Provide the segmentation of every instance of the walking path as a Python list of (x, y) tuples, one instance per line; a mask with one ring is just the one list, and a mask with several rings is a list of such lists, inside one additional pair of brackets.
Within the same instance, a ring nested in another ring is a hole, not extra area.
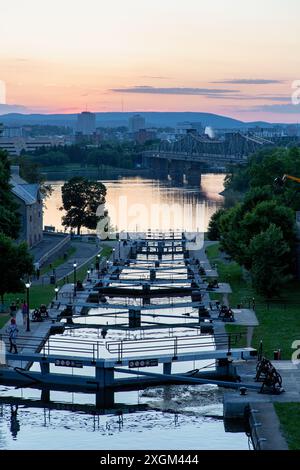
[[(18, 310), (16, 317), (16, 321), (18, 329), (18, 336), (17, 341), (18, 352), (22, 353), (31, 352), (37, 352), (43, 344), (47, 338), (51, 327), (53, 323), (52, 323), (51, 319), (45, 320), (42, 322), (30, 322), (30, 332), (26, 331), (26, 327), (23, 323), (23, 318), (21, 310)], [(7, 363), (11, 367), (17, 367), (26, 368), (27, 364), (27, 361), (17, 361), (11, 360)], [(10, 319), (5, 326), (0, 329), (0, 338), (4, 336), (6, 344), (8, 343), (7, 334), (7, 329), (10, 323)]]
[[(75, 248), (76, 252), (65, 262), (58, 266), (54, 271), (56, 278), (56, 282), (57, 282), (68, 276), (72, 275), (74, 270), (73, 265), (75, 261), (77, 264), (77, 270), (82, 266), (90, 261), (93, 265), (95, 262), (95, 257), (101, 250), (98, 244), (85, 242), (73, 241), (71, 243), (71, 247)], [(53, 275), (53, 270), (50, 269), (46, 274), (40, 276), (39, 280), (33, 280), (33, 285), (42, 285), (50, 283), (50, 276)]]

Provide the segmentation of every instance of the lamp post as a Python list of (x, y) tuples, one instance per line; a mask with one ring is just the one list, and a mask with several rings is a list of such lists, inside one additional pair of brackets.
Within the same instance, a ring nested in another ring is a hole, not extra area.
[(113, 248), (112, 253), (113, 257), (112, 255), (113, 261), (114, 263), (115, 259), (115, 248)]
[(74, 275), (74, 297), (76, 297), (76, 273), (77, 263), (75, 262), (73, 263)]
[(57, 285), (54, 290), (55, 292), (55, 296), (57, 302), (58, 299), (58, 295), (59, 289)]
[(92, 271), (88, 270), (87, 271), (87, 279), (89, 282), (90, 278), (90, 272)]
[(29, 291), (31, 286), (31, 282), (29, 280), (25, 283), (27, 298), (27, 326), (26, 331), (29, 332), (30, 332), (30, 310), (29, 301), (30, 303), (29, 295)]

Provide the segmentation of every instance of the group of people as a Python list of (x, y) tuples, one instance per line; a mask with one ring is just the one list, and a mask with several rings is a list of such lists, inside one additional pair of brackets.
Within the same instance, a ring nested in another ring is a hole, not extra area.
[(18, 353), (17, 344), (17, 339), (19, 331), (16, 321), (17, 312), (20, 310), (22, 311), (23, 324), (25, 328), (27, 323), (28, 309), (28, 305), (24, 299), (21, 303), (19, 299), (15, 300), (17, 301), (12, 301), (10, 305), (10, 312), (11, 320), (9, 325), (7, 331), (9, 342), (9, 352), (17, 354)]
[(23, 324), (25, 328), (27, 321), (28, 310), (28, 306), (25, 300), (22, 300), (21, 304), (19, 299), (16, 300), (18, 301), (12, 301), (10, 305), (10, 315), (12, 319), (15, 319), (18, 311), (21, 309), (23, 320)]

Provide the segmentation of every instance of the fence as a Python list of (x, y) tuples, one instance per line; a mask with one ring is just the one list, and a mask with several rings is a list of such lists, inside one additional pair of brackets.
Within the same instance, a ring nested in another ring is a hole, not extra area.
[[(203, 342), (203, 336), (199, 335), (193, 335), (195, 336), (183, 337), (176, 336), (171, 338), (167, 338), (143, 340), (136, 340), (130, 341), (126, 340), (106, 342), (106, 348), (110, 354), (118, 354), (118, 361), (122, 360), (124, 354), (137, 353), (150, 353), (157, 352), (161, 353), (165, 351), (172, 351), (174, 357), (177, 357), (179, 351), (184, 352), (195, 348), (200, 349), (210, 348), (214, 349), (214, 343), (213, 339)], [(230, 352), (232, 347), (240, 340), (244, 333), (227, 335), (227, 334), (214, 335), (215, 341), (218, 341), (218, 347), (222, 346)]]

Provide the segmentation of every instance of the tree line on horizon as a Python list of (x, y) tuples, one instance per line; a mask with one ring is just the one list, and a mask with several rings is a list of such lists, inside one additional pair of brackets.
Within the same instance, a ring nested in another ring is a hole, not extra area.
[(129, 142), (119, 143), (107, 141), (96, 147), (85, 145), (72, 145), (45, 147), (41, 147), (32, 152), (21, 151), (21, 160), (28, 163), (26, 165), (34, 165), (41, 168), (45, 167), (63, 167), (70, 164), (75, 164), (84, 167), (90, 166), (97, 167), (106, 166), (116, 168), (133, 169), (141, 160), (141, 153), (152, 145), (152, 140), (142, 145), (134, 142)]

